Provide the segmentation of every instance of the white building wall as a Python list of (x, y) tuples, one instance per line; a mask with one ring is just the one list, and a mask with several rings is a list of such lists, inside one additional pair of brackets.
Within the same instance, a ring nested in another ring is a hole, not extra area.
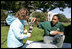
[(59, 13), (48, 12), (48, 21), (52, 21), (53, 14), (54, 15)]

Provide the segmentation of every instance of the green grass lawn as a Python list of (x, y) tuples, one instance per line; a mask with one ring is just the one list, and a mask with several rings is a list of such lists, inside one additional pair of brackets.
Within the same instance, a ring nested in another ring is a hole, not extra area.
[[(42, 29), (39, 29), (36, 27), (33, 28), (32, 37), (30, 38), (28, 38), (24, 40), (24, 44), (27, 40), (36, 41), (42, 41), (43, 39), (43, 33), (44, 33)], [(9, 28), (9, 26), (1, 26), (1, 48), (7, 48), (7, 39), (6, 41), (7, 37)], [(28, 27), (30, 26), (26, 26), (27, 31), (28, 29)]]
[[(8, 34), (9, 27), (8, 26), (3, 26), (1, 27), (1, 48), (6, 48), (8, 46), (6, 45), (8, 43), (6, 42), (7, 41), (6, 39), (7, 39), (7, 34)], [(6, 41), (5, 41), (6, 40)], [(5, 41), (5, 42), (4, 41)]]
[[(38, 28), (34, 26), (32, 33), (32, 37), (30, 38), (25, 39), (24, 42), (24, 44), (27, 40), (36, 41), (43, 41), (43, 38), (44, 30)], [(7, 48), (7, 36), (8, 34), (9, 26), (1, 26), (1, 48)], [(64, 22), (65, 27), (66, 26), (70, 24), (66, 24)], [(29, 27), (30, 26), (26, 26), (27, 31)]]

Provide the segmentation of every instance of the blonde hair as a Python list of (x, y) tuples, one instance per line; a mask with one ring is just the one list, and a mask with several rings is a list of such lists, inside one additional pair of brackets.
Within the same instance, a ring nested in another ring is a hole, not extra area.
[(21, 18), (22, 17), (26, 17), (28, 14), (28, 10), (27, 9), (22, 7), (21, 10), (20, 8), (18, 12), (17, 10), (17, 14), (16, 12), (15, 17)]

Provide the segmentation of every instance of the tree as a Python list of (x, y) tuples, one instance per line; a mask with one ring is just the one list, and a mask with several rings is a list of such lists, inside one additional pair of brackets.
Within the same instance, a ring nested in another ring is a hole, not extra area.
[(31, 6), (35, 11), (35, 9), (39, 9), (43, 8), (43, 12), (47, 12), (47, 8), (48, 9), (50, 9), (48, 11), (50, 11), (56, 8), (58, 8), (63, 11), (64, 8), (67, 7), (71, 7), (71, 1), (1, 1), (2, 8), (6, 9), (9, 10), (7, 9), (14, 10), (21, 8), (22, 6), (28, 9), (29, 11)]
[(62, 12), (63, 10), (63, 9), (67, 7), (71, 7), (71, 1), (34, 1), (33, 3), (35, 4), (33, 5), (35, 9), (38, 9), (43, 8), (43, 12), (47, 12), (47, 8), (48, 9), (50, 9), (48, 11), (50, 11), (56, 8), (59, 8)]
[(71, 7), (71, 1), (1, 1), (1, 9), (5, 10), (9, 10), (7, 11), (11, 10), (15, 13), (16, 12), (22, 7), (24, 7), (28, 9), (28, 10), (30, 14), (30, 9), (36, 10), (39, 9), (43, 8), (42, 12), (43, 10), (43, 12), (47, 12), (47, 8), (49, 12), (50, 11), (56, 8), (58, 8), (63, 11), (64, 8), (67, 7)]
[(59, 17), (59, 21), (62, 22), (69, 22), (71, 21), (67, 18), (66, 17), (64, 14), (59, 13), (58, 15)]
[(38, 18), (37, 19), (37, 21), (46, 21), (47, 19), (47, 13), (41, 12), (33, 12), (31, 16), (34, 17)]
[(1, 20), (4, 21), (6, 19), (7, 15), (8, 14), (3, 13), (7, 10), (1, 10)]

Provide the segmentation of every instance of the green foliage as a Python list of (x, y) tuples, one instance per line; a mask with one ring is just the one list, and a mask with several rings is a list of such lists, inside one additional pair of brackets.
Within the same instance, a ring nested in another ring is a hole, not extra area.
[[(38, 9), (43, 8), (43, 12), (47, 12), (47, 9), (49, 9), (49, 11), (54, 10), (52, 9), (59, 8), (62, 12), (64, 8), (67, 7), (71, 7), (71, 1), (1, 1), (1, 9), (10, 10), (15, 11), (16, 12), (19, 8), (24, 7), (30, 10), (32, 8), (35, 10), (36, 9)], [(30, 8), (30, 7), (31, 7), (31, 8)]]
[(1, 8), (1, 19), (3, 22), (6, 18), (8, 14), (5, 14), (6, 10), (2, 10)]
[(49, 9), (49, 11), (54, 10), (52, 9), (59, 8), (62, 12), (64, 8), (67, 7), (71, 7), (71, 1), (35, 1), (34, 4), (35, 7), (33, 7), (38, 9), (43, 8), (44, 9), (43, 12), (47, 12), (47, 9)]
[(38, 21), (46, 21), (47, 19), (47, 13), (39, 12), (33, 12), (32, 15), (32, 17), (36, 17)]
[(60, 14), (59, 12), (58, 17), (59, 15), (59, 21), (62, 22), (69, 22), (71, 21), (67, 18), (66, 17), (64, 14)]

